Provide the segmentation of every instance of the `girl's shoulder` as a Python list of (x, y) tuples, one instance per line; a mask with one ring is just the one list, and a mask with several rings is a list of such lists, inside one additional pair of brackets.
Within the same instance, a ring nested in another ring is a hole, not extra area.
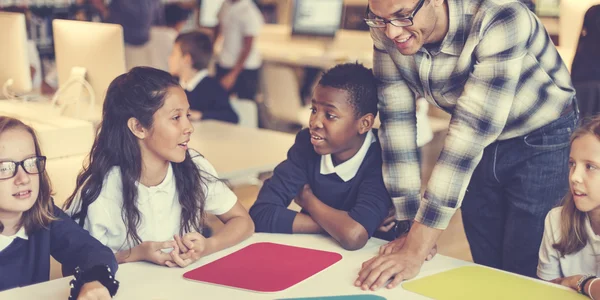
[[(122, 189), (121, 172), (118, 166), (112, 166), (103, 178), (100, 193), (94, 202), (90, 204), (88, 214), (101, 206), (105, 211), (107, 206), (115, 206), (120, 207), (122, 198)], [(79, 190), (72, 205), (64, 212), (71, 216), (81, 210), (81, 190)]]
[(193, 149), (189, 149), (188, 152), (189, 153), (192, 160), (200, 171), (208, 173), (215, 177), (218, 176), (218, 175), (215, 168), (214, 167), (202, 154), (197, 151)]
[(548, 214), (547, 213), (547, 218), (551, 220), (555, 220), (560, 219), (560, 218), (563, 208), (561, 205), (550, 210)]
[(545, 222), (545, 230), (548, 231), (554, 232), (555, 234), (559, 234), (560, 232), (562, 222), (561, 217), (563, 207), (561, 206), (554, 208), (550, 210), (546, 217)]

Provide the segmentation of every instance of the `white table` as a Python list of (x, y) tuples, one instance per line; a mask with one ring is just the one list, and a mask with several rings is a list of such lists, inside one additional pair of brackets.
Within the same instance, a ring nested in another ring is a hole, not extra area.
[[(379, 295), (391, 299), (428, 299), (424, 297), (405, 290), (400, 286), (390, 290), (384, 288), (374, 292), (364, 292), (353, 285), (362, 263), (375, 255), (379, 247), (386, 242), (382, 240), (372, 238), (363, 249), (356, 251), (345, 251), (334, 241), (327, 237), (319, 235), (301, 235), (261, 234), (259, 233), (238, 245), (206, 257), (186, 268), (169, 268), (142, 262), (124, 264), (120, 266), (117, 276), (121, 286), (115, 299), (270, 299), (363, 294), (367, 293)], [(182, 277), (184, 273), (231, 253), (253, 243), (270, 242), (323, 250), (337, 252), (343, 256), (342, 260), (327, 269), (304, 281), (284, 291), (275, 293), (257, 293), (187, 280)], [(64, 278), (23, 288), (14, 289), (0, 293), (0, 299), (20, 299), (24, 300), (43, 299), (66, 299), (68, 294), (68, 283), (71, 278)], [(443, 256), (438, 254), (433, 260), (424, 264), (419, 277), (429, 275), (465, 265), (473, 265), (471, 263)]]
[(188, 145), (189, 147), (198, 151), (214, 166), (218, 173), (220, 178), (227, 179), (237, 178), (257, 173), (271, 171), (278, 164), (286, 159), (287, 152), (294, 142), (296, 135), (264, 129), (242, 127), (228, 123), (209, 120), (194, 123), (194, 132)]
[(265, 61), (275, 62), (288, 64), (296, 66), (308, 66), (326, 69), (330, 68), (340, 63), (359, 61), (368, 67), (372, 67), (372, 57), (373, 45), (369, 31), (341, 30), (337, 32), (335, 38), (328, 38), (293, 36), (291, 34), (291, 28), (289, 25), (269, 24), (263, 27), (260, 34), (257, 39), (257, 48)]

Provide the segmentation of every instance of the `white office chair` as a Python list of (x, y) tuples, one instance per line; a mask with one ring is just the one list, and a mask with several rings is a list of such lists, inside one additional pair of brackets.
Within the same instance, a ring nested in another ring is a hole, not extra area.
[(239, 99), (233, 97), (229, 99), (233, 109), (238, 116), (239, 120), (238, 125), (245, 127), (254, 128), (258, 128), (258, 109), (257, 105), (255, 101), (251, 100)]
[(261, 87), (263, 98), (263, 102), (269, 117), (274, 123), (284, 123), (290, 125), (301, 125), (302, 123), (298, 121), (298, 113), (302, 110), (301, 101), (299, 93), (299, 86), (298, 79), (293, 68), (281, 64), (265, 62), (262, 67), (260, 76)]

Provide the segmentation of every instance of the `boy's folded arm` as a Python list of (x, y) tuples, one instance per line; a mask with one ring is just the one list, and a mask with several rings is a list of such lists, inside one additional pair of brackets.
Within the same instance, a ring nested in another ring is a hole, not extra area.
[(308, 155), (302, 145), (307, 143), (304, 140), (309, 138), (307, 133), (301, 133), (296, 138), (295, 144), (290, 149), (287, 155), (287, 159), (281, 163), (274, 169), (273, 176), (265, 181), (261, 189), (254, 205), (250, 208), (249, 213), (255, 225), (256, 232), (287, 233), (292, 233), (294, 220), (297, 213), (287, 208), (300, 190), (308, 181), (305, 168), (308, 160), (305, 156)]
[(303, 213), (297, 213), (293, 221), (292, 229), (293, 233), (304, 233), (308, 234), (313, 233), (323, 233), (324, 229), (310, 216)]
[(366, 229), (359, 223), (352, 218), (346, 211), (338, 210), (327, 205), (315, 197), (309, 201), (308, 200), (304, 208), (311, 214), (312, 219), (326, 231), (330, 235), (346, 250), (357, 250), (363, 247), (367, 242), (369, 238), (369, 235)]

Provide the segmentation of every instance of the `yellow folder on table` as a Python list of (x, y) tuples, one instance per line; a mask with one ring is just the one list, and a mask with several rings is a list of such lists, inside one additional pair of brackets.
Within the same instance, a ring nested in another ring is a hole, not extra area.
[(403, 289), (434, 299), (445, 300), (505, 300), (530, 299), (535, 300), (539, 299), (548, 300), (584, 300), (588, 298), (574, 291), (564, 289), (501, 271), (481, 266), (466, 266), (403, 283)]

